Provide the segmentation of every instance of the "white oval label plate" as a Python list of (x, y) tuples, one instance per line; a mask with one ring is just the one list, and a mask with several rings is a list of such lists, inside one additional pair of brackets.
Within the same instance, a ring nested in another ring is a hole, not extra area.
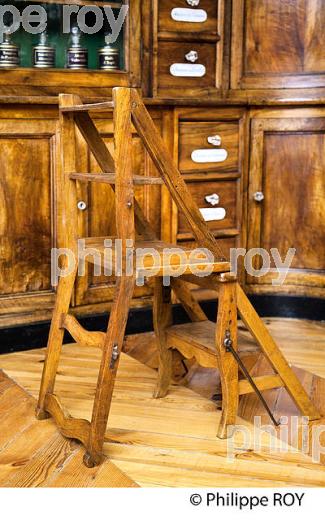
[(228, 156), (228, 152), (224, 149), (197, 149), (192, 152), (191, 157), (192, 161), (196, 163), (213, 163), (224, 162)]
[(170, 72), (172, 76), (177, 77), (203, 77), (206, 73), (206, 68), (204, 65), (200, 64), (175, 63), (170, 66)]
[(171, 18), (175, 21), (183, 22), (198, 23), (204, 23), (207, 19), (207, 13), (205, 10), (201, 9), (178, 8), (173, 8), (171, 12)]
[(200, 208), (200, 211), (203, 217), (206, 222), (223, 220), (226, 216), (226, 212), (225, 208)]

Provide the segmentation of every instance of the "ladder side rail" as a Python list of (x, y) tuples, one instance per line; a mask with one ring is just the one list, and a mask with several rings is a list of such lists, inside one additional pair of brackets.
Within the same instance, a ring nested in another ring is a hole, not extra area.
[(117, 238), (121, 240), (122, 260), (121, 265), (122, 271), (116, 274), (116, 291), (106, 334), (98, 377), (93, 409), (88, 447), (84, 459), (85, 464), (89, 467), (96, 465), (101, 461), (105, 434), (111, 403), (120, 354), (122, 348), (128, 314), (135, 283), (135, 275), (133, 265), (130, 273), (126, 272), (128, 240), (132, 240), (134, 247), (135, 238), (134, 187), (132, 177), (132, 141), (131, 104), (130, 89), (115, 89), (114, 94), (114, 133), (116, 180), (116, 203), (115, 207), (116, 217)]
[(132, 240), (134, 246), (135, 240), (135, 233), (134, 200), (135, 202), (132, 168), (132, 134), (131, 111), (131, 94), (130, 89), (118, 89), (114, 89), (113, 96), (115, 108), (114, 111), (114, 133), (115, 155), (116, 182), (115, 187), (116, 200), (115, 213), (117, 233), (117, 238), (122, 239), (123, 261), (124, 265), (127, 244), (126, 240)]
[[(62, 228), (62, 242), (63, 246), (72, 250), (76, 253), (77, 248), (78, 230), (77, 190), (76, 182), (70, 178), (70, 173), (74, 173), (78, 172), (78, 156), (76, 148), (77, 145), (74, 118), (73, 113), (63, 113), (60, 111), (59, 121), (60, 127), (60, 141), (59, 145), (61, 170), (58, 177), (58, 220)], [(67, 107), (77, 102), (81, 102), (78, 96), (67, 94), (59, 94), (59, 107)]]
[[(64, 332), (62, 325), (62, 316), (68, 313), (71, 300), (73, 296), (73, 289), (78, 266), (77, 249), (77, 218), (77, 206), (76, 183), (69, 178), (66, 172), (77, 171), (77, 161), (75, 128), (73, 114), (60, 113), (60, 118), (59, 122), (60, 128), (59, 136), (60, 164), (58, 175), (58, 220), (61, 227), (59, 234), (62, 238), (62, 246), (70, 250), (69, 256), (63, 256), (61, 268), (65, 269), (69, 267), (69, 259), (74, 261), (74, 266), (70, 266), (70, 274), (60, 277), (50, 330), (43, 372), (36, 415), (40, 419), (45, 419), (48, 415), (46, 408), (46, 396), (54, 393), (55, 380), (62, 347)], [(61, 94), (59, 98), (59, 106), (69, 106), (77, 104), (81, 101), (78, 96)]]

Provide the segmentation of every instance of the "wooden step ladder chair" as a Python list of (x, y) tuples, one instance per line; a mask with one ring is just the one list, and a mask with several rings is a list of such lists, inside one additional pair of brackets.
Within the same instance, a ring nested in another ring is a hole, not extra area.
[[(86, 448), (84, 463), (89, 467), (99, 464), (102, 459), (103, 445), (119, 358), (122, 347), (130, 304), (137, 275), (154, 277), (154, 302), (153, 306), (154, 326), (159, 348), (159, 370), (155, 397), (163, 397), (169, 389), (172, 367), (172, 348), (176, 348), (187, 357), (194, 357), (205, 366), (218, 366), (221, 375), (222, 391), (222, 416), (218, 434), (222, 439), (231, 434), (231, 427), (235, 424), (239, 394), (251, 391), (251, 386), (238, 381), (238, 365), (233, 354), (237, 349), (237, 310), (278, 375), (256, 378), (256, 385), (261, 389), (285, 386), (302, 413), (312, 420), (319, 418), (319, 414), (237, 282), (230, 268), (195, 204), (180, 173), (173, 163), (162, 139), (136, 90), (122, 87), (113, 89), (113, 102), (84, 105), (76, 95), (59, 95), (60, 123), (60, 145), (63, 174), (60, 192), (61, 210), (60, 217), (66, 230), (65, 245), (78, 259), (77, 211), (76, 182), (99, 182), (112, 185), (116, 199), (116, 237), (109, 237), (114, 245), (119, 240), (121, 255), (120, 271), (116, 275), (116, 288), (106, 333), (86, 331), (69, 312), (78, 266), (77, 260), (68, 273), (60, 278), (49, 336), (36, 416), (42, 420), (52, 415), (64, 436), (78, 439)], [(78, 342), (103, 349), (94, 401), (91, 421), (71, 417), (64, 409), (54, 391), (55, 381), (65, 329)], [(181, 256), (164, 255), (166, 248), (174, 247), (158, 240), (134, 197), (134, 185), (165, 183), (178, 207), (187, 218), (198, 245), (212, 252), (212, 260), (200, 255), (194, 258), (191, 250), (184, 249)], [(132, 122), (161, 177), (153, 178), (132, 175)], [(187, 281), (219, 289), (217, 324), (209, 322), (188, 288)], [(115, 155), (113, 160), (89, 113), (106, 110), (114, 110), (114, 133)], [(103, 174), (79, 173), (77, 167), (76, 126), (81, 133), (102, 170)], [(172, 325), (171, 289), (183, 304), (193, 323), (185, 327)], [(104, 238), (85, 238), (85, 246), (99, 250), (102, 265), (113, 267), (117, 255), (105, 255)], [(146, 255), (145, 248), (154, 248), (159, 260), (154, 270), (151, 256)], [(132, 261), (130, 266), (130, 251), (139, 253), (139, 273)], [(98, 256), (89, 254), (85, 260), (98, 263)], [(164, 285), (164, 276), (171, 276), (171, 287)], [(202, 270), (209, 269), (209, 276), (202, 278)], [(67, 256), (61, 268), (69, 268)], [(180, 269), (183, 275), (175, 277), (175, 269)]]

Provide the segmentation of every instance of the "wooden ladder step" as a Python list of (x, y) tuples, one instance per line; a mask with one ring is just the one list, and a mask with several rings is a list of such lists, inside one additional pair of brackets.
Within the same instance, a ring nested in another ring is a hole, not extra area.
[[(69, 179), (76, 180), (82, 182), (90, 182), (103, 183), (112, 185), (116, 184), (116, 177), (115, 173), (105, 173), (101, 174), (89, 173), (69, 173)], [(133, 181), (134, 185), (163, 185), (163, 180), (159, 177), (153, 177), (138, 175), (133, 175)]]
[[(179, 325), (173, 325), (167, 329), (167, 343), (170, 348), (175, 347), (188, 359), (195, 357), (198, 362), (201, 366), (213, 368), (218, 368), (218, 363), (217, 352), (215, 344), (216, 328), (216, 324), (208, 320), (204, 321), (188, 323)], [(254, 377), (253, 380), (259, 390), (263, 391), (275, 388), (283, 387), (284, 383), (279, 375), (275, 374)], [(249, 381), (245, 380), (241, 380), (238, 384), (239, 395), (249, 394), (255, 392)]]
[[(128, 247), (130, 253), (133, 248), (133, 256), (134, 266), (137, 268), (138, 274), (142, 273), (146, 276), (179, 276), (179, 273), (175, 274), (175, 269), (180, 268), (184, 274), (189, 273), (193, 273), (196, 269), (201, 270), (209, 268), (213, 273), (222, 273), (230, 271), (230, 262), (224, 262), (207, 260), (204, 254), (193, 256), (193, 249), (178, 246), (157, 240), (141, 240), (135, 242), (133, 247)], [(97, 254), (90, 254), (86, 256), (85, 260), (90, 263), (114, 270), (116, 265), (116, 254), (119, 250), (119, 246), (115, 247), (115, 237), (88, 237), (84, 238), (86, 248), (92, 249)], [(105, 244), (106, 240), (111, 240), (111, 246), (112, 254), (108, 256)]]
[(68, 106), (64, 107), (60, 107), (60, 112), (64, 113), (83, 112), (89, 112), (111, 110), (114, 108), (114, 103), (113, 101), (109, 101), (107, 102), (96, 103), (90, 104), (84, 104)]

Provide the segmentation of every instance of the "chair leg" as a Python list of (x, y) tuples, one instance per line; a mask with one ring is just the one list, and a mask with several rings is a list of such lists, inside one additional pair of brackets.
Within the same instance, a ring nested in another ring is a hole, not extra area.
[(93, 467), (100, 464), (102, 460), (102, 456), (104, 440), (111, 403), (114, 386), (119, 359), (122, 348), (130, 304), (134, 289), (134, 285), (135, 281), (133, 276), (125, 276), (118, 279), (115, 296), (111, 312), (102, 355), (97, 384), (94, 402), (88, 447), (84, 457), (84, 464), (88, 467)]
[(153, 396), (155, 398), (162, 398), (166, 396), (171, 382), (172, 372), (172, 350), (168, 348), (166, 337), (166, 328), (172, 324), (171, 288), (163, 285), (163, 277), (156, 277), (155, 280), (154, 290), (153, 313), (154, 330), (157, 339), (159, 360), (158, 377)]
[(53, 393), (58, 366), (63, 342), (64, 330), (61, 326), (62, 316), (68, 313), (73, 291), (78, 266), (77, 263), (73, 272), (67, 276), (60, 278), (57, 291), (55, 307), (53, 313), (48, 341), (45, 361), (43, 371), (38, 403), (36, 410), (36, 418), (40, 420), (47, 419), (49, 415), (44, 408), (44, 404), (46, 395)]
[(238, 392), (238, 366), (231, 352), (227, 352), (225, 342), (226, 339), (231, 339), (233, 348), (237, 350), (237, 314), (236, 291), (236, 282), (222, 282), (219, 287), (218, 313), (216, 331), (216, 344), (222, 391), (222, 415), (218, 431), (217, 436), (222, 439), (228, 438), (232, 435), (237, 415), (239, 395)]

